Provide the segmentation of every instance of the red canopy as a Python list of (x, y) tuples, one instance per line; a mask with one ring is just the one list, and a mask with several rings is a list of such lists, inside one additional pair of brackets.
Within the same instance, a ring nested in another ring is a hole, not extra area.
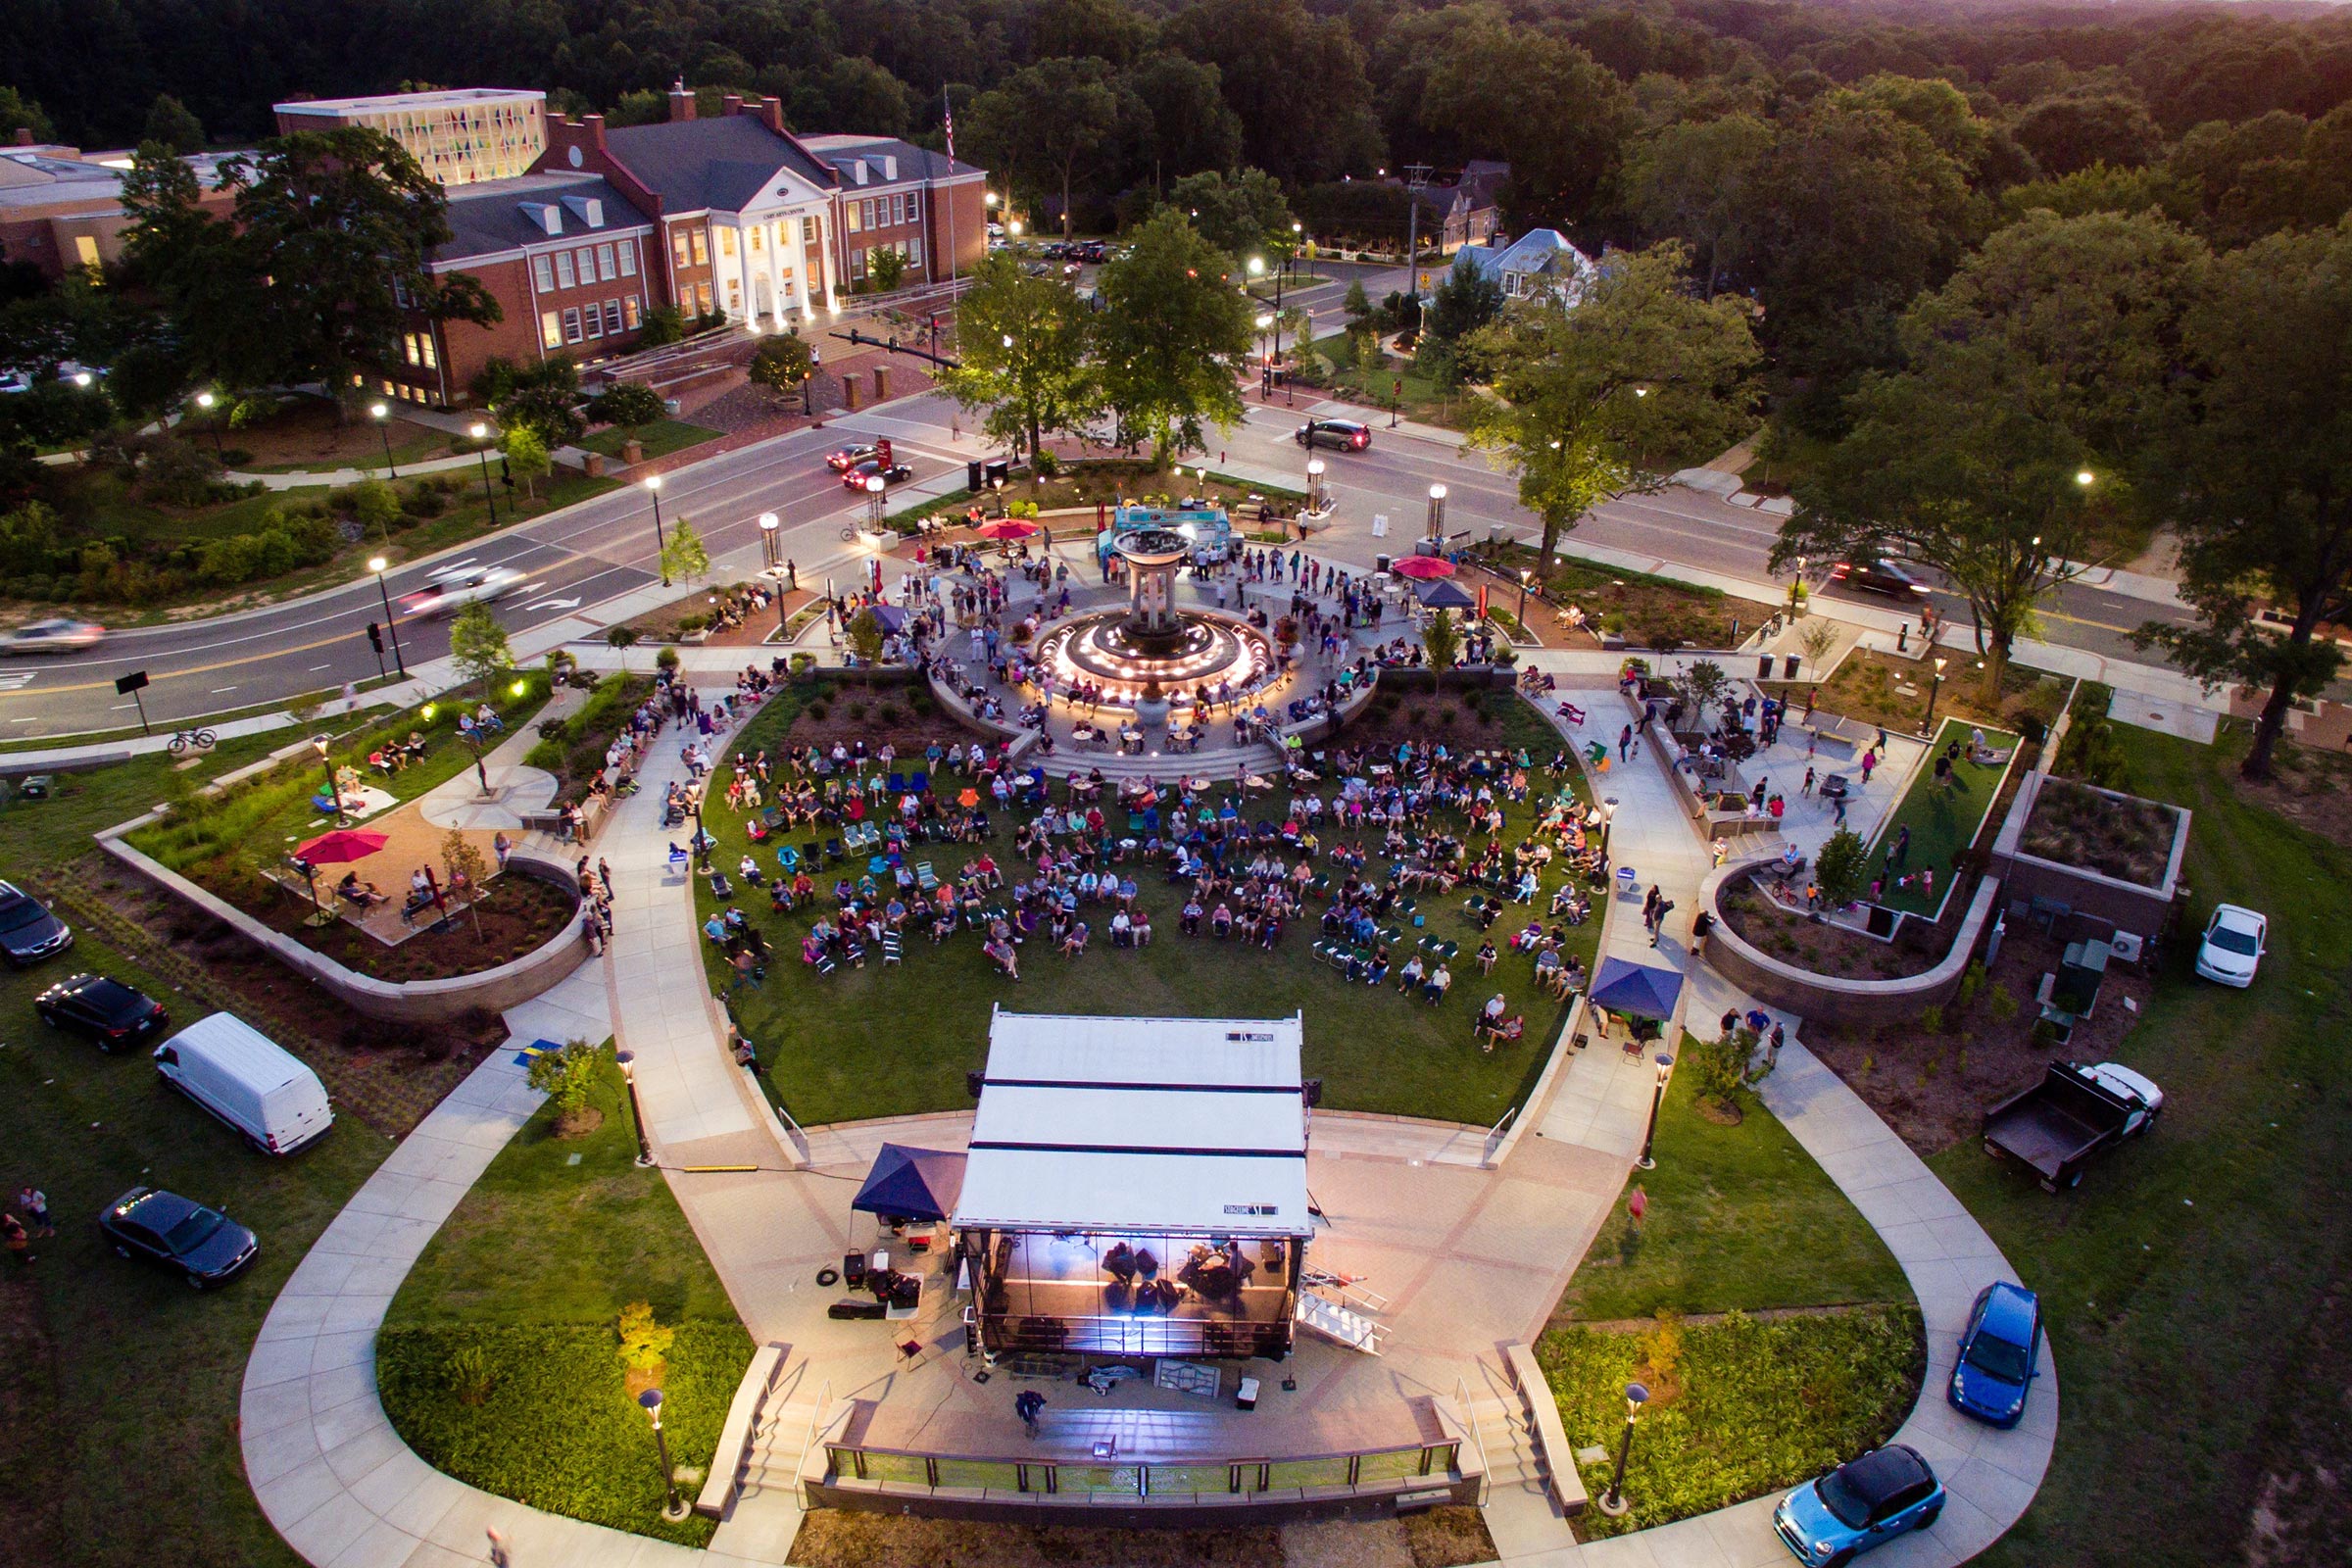
[(296, 847), (295, 858), (314, 864), (347, 863), (366, 858), (382, 850), (389, 839), (384, 832), (368, 829), (338, 828)]
[(1024, 520), (1007, 518), (992, 521), (981, 526), (977, 531), (983, 537), (991, 539), (1015, 539), (1028, 537), (1042, 531), (1037, 523)]
[(1454, 574), (1455, 568), (1451, 563), (1438, 557), (1416, 555), (1394, 560), (1391, 569), (1397, 575), (1409, 578), (1430, 579), (1448, 577)]

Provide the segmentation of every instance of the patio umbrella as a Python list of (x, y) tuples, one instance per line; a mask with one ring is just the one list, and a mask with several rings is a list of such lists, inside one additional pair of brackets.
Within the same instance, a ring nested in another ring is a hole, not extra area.
[(1027, 538), (1041, 531), (1038, 524), (1025, 520), (1008, 518), (992, 521), (981, 526), (977, 531), (982, 537), (994, 540), (1004, 540)]
[(348, 863), (366, 858), (382, 850), (388, 841), (388, 834), (378, 830), (342, 828), (331, 831), (298, 846), (293, 854), (295, 858), (313, 864)]
[(1615, 956), (1605, 956), (1601, 962), (1589, 997), (1590, 1004), (1614, 1012), (1663, 1021), (1671, 1019), (1683, 980), (1676, 971), (1629, 961)]
[(1421, 605), (1430, 609), (1468, 609), (1476, 607), (1476, 599), (1454, 583), (1436, 579), (1418, 592)]
[(1409, 578), (1435, 579), (1452, 576), (1457, 568), (1449, 562), (1438, 557), (1417, 555), (1395, 560), (1390, 569), (1397, 575)]

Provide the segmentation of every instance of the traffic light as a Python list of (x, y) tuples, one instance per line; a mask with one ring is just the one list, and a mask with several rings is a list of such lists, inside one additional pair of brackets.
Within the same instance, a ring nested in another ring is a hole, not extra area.
[(367, 624), (367, 634), (373, 651), (380, 657), (384, 651), (384, 643), (381, 628), (378, 622), (371, 620)]

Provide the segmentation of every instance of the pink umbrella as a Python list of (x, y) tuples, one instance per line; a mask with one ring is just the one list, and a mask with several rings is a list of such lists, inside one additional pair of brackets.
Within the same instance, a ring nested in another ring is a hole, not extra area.
[(314, 864), (347, 863), (368, 858), (381, 851), (388, 840), (388, 834), (378, 830), (342, 828), (334, 830), (296, 847), (295, 858)]
[(1390, 568), (1397, 575), (1410, 578), (1434, 579), (1452, 576), (1456, 569), (1451, 563), (1438, 557), (1416, 555), (1396, 560)]
[(1018, 519), (1000, 519), (982, 525), (977, 531), (983, 537), (994, 540), (1017, 539), (1029, 537), (1041, 531), (1040, 526), (1034, 522)]

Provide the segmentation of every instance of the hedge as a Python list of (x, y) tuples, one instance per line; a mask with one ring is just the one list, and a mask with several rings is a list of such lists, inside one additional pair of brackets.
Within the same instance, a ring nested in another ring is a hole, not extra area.
[[(708, 1544), (715, 1525), (697, 1515), (675, 1524), (662, 1519), (664, 1495), (649, 1421), (626, 1390), (614, 1328), (586, 1326), (503, 1327), (453, 1325), (381, 1330), (375, 1353), (380, 1399), (395, 1429), (427, 1463), (463, 1482), (556, 1514), (695, 1546)], [(740, 1324), (703, 1320), (678, 1323), (662, 1381), (663, 1426), (673, 1464), (708, 1471), (729, 1405), (754, 1350)], [(475, 1403), (466, 1403), (458, 1389), (487, 1374), (487, 1393)], [(680, 1494), (690, 1502), (702, 1483), (680, 1480)]]

